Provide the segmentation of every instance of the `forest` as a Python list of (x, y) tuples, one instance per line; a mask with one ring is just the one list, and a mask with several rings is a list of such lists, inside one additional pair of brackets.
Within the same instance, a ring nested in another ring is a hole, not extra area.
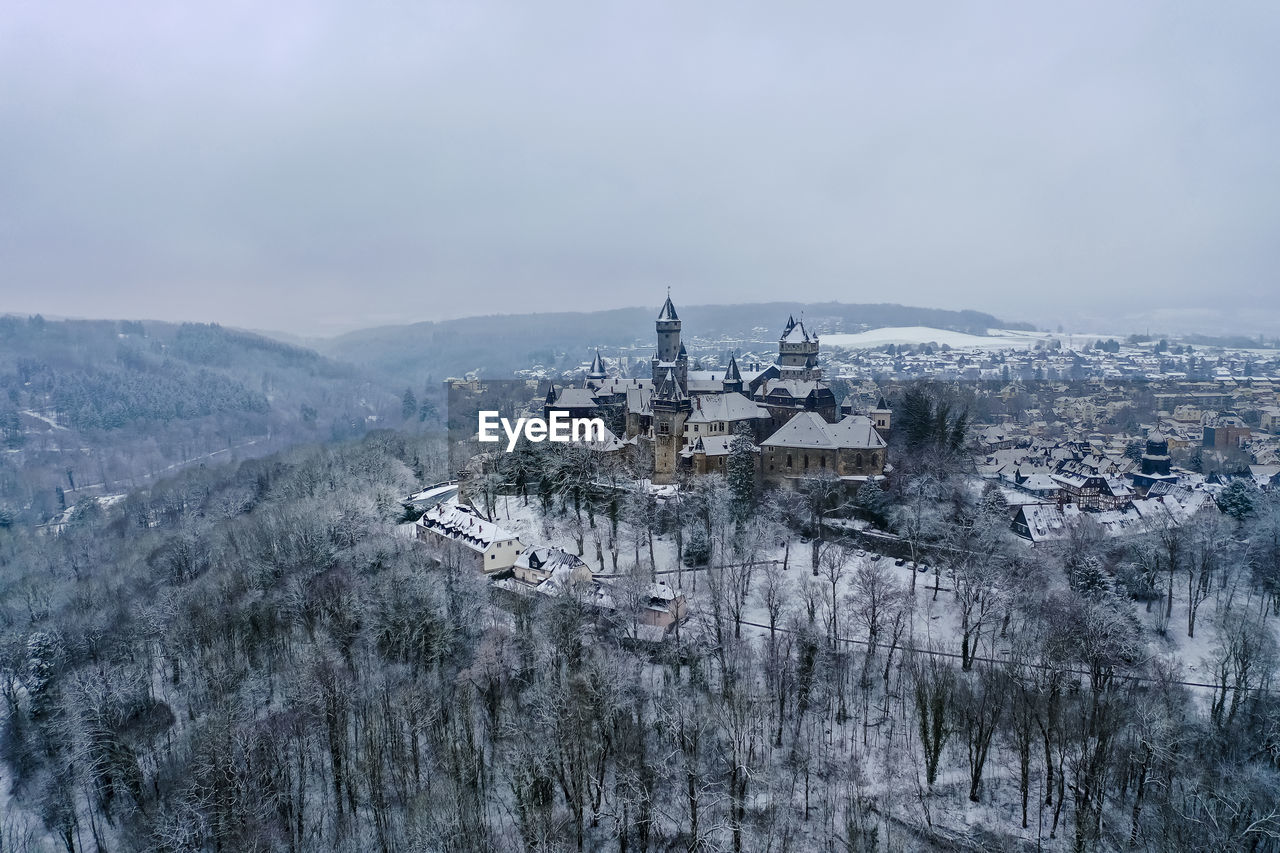
[[(88, 501), (62, 536), (43, 540), (22, 527), (0, 528), (0, 686), (6, 711), (0, 749), (11, 807), (0, 820), (0, 850), (539, 851), (1280, 850), (1280, 718), (1275, 627), (1280, 616), (1280, 501), (1257, 492), (1189, 523), (1118, 542), (1082, 532), (1048, 551), (1013, 541), (997, 491), (969, 489), (948, 446), (956, 421), (934, 415), (937, 431), (900, 450), (891, 490), (861, 489), (850, 506), (823, 480), (797, 492), (758, 493), (733, 474), (699, 478), (677, 503), (596, 486), (573, 451), (523, 449), (512, 469), (482, 485), (481, 509), (498, 519), (523, 513), (572, 550), (612, 554), (615, 614), (605, 619), (584, 592), (504, 601), (472, 567), (430, 556), (407, 532), (404, 496), (444, 477), (441, 442), (430, 435), (383, 431), (226, 465), (184, 470), (105, 508)], [(691, 615), (665, 643), (636, 643), (624, 629), (656, 572), (679, 571)], [(904, 556), (874, 560), (836, 519), (881, 516)]]
[(357, 436), (381, 419), (401, 423), (398, 389), (349, 365), (343, 365), (296, 346), (210, 324), (51, 320), (0, 316), (0, 437), (5, 453), (0, 458), (0, 517), (42, 523), (83, 495), (100, 496), (123, 492), (190, 462), (260, 455), (300, 442)]

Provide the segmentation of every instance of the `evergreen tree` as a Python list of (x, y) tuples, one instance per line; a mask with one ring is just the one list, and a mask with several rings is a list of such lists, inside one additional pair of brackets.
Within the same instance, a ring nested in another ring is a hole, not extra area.
[(727, 466), (727, 478), (733, 497), (735, 512), (739, 522), (748, 518), (754, 505), (755, 491), (756, 449), (752, 441), (751, 428), (748, 422), (742, 421), (736, 427), (734, 436), (730, 444)]
[(1222, 492), (1218, 497), (1217, 502), (1221, 511), (1237, 521), (1241, 521), (1255, 513), (1258, 500), (1260, 496), (1259, 491), (1244, 479), (1234, 479)]
[(406, 388), (402, 398), (402, 416), (404, 420), (408, 420), (414, 416), (418, 411), (418, 402), (410, 387)]
[(705, 566), (710, 560), (712, 543), (703, 524), (695, 523), (685, 543), (683, 551), (684, 564), (691, 567)]

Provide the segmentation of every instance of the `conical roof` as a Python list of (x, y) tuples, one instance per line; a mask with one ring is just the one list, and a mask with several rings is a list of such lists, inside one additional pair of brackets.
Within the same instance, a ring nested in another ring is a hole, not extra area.
[(724, 380), (725, 383), (742, 382), (742, 378), (735, 359), (731, 354)]
[(657, 318), (660, 321), (675, 321), (679, 319), (673, 304), (669, 295), (668, 295)]

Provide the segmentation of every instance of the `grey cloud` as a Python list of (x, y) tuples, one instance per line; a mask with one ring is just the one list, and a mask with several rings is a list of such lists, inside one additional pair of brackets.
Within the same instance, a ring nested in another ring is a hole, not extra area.
[(684, 303), (802, 297), (976, 308), (1048, 324), (1064, 317), (1140, 316), (1154, 304), (1165, 318), (1200, 316), (1226, 293), (1275, 317), (1280, 123), (1275, 50), (1280, 10), (1270, 4), (1192, 5), (1142, 4), (853, 6), (849, 4), (503, 3), (241, 4), (18, 5), (0, 29), (0, 309), (55, 314), (199, 319), (307, 333), (476, 313), (643, 305), (670, 284)]

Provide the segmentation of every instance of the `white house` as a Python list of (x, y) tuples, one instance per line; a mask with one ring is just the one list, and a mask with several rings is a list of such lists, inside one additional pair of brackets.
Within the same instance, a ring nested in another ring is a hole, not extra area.
[(417, 537), (439, 555), (457, 554), (487, 574), (511, 569), (524, 547), (516, 535), (494, 523), (481, 518), (472, 507), (449, 502), (445, 502), (429, 508), (417, 522)]

